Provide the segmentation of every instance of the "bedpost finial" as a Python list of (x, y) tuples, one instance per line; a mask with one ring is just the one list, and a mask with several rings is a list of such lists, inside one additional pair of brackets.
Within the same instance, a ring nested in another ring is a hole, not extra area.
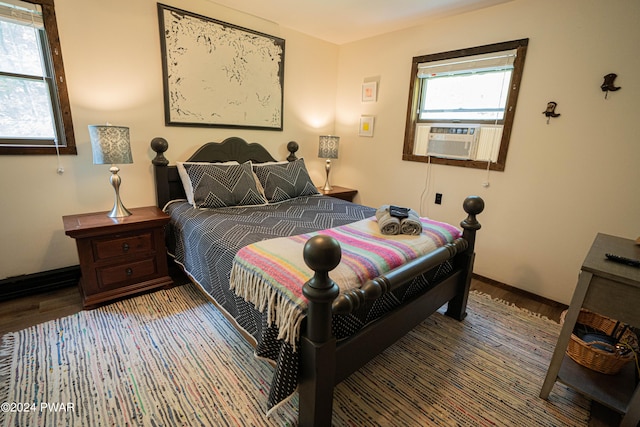
[(341, 257), (341, 250), (338, 241), (332, 237), (324, 235), (316, 235), (308, 240), (304, 245), (303, 254), (304, 260), (308, 267), (314, 271), (314, 275), (302, 286), (302, 292), (308, 301), (307, 312), (307, 337), (311, 342), (324, 343), (330, 340), (332, 336), (331, 327), (332, 303), (339, 294), (339, 287), (329, 276), (329, 271), (333, 269), (339, 264)]
[(480, 196), (468, 196), (463, 203), (463, 208), (468, 214), (477, 215), (483, 211), (485, 206), (484, 201)]
[(308, 267), (317, 272), (327, 272), (332, 270), (340, 263), (341, 257), (341, 250), (339, 242), (332, 237), (320, 234), (310, 238), (306, 243), (303, 252), (304, 260)]
[(470, 229), (477, 230), (481, 228), (481, 224), (477, 220), (475, 216), (483, 212), (485, 205), (484, 201), (481, 197), (477, 196), (468, 196), (463, 203), (463, 208), (468, 215), (466, 219), (461, 222), (461, 226), (465, 229)]
[(291, 162), (296, 160), (297, 158), (296, 154), (294, 154), (298, 151), (299, 147), (299, 144), (295, 141), (290, 141), (287, 145), (287, 149), (290, 153), (290, 154), (287, 158), (287, 160)]
[(150, 144), (153, 151), (156, 152), (156, 155), (152, 162), (155, 165), (161, 165), (165, 166), (169, 164), (169, 161), (165, 157), (163, 153), (168, 150), (168, 143), (166, 139), (159, 137), (155, 137), (157, 138), (153, 138)]

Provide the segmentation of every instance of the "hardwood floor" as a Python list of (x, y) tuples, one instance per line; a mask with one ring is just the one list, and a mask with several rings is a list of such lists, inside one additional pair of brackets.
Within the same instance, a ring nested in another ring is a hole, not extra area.
[[(0, 302), (0, 337), (8, 332), (24, 329), (37, 324), (76, 313), (82, 310), (82, 305), (79, 291), (75, 286), (56, 291), (7, 301)], [(472, 289), (512, 303), (519, 307), (540, 314), (559, 323), (560, 314), (568, 307), (562, 304), (480, 277), (472, 279)], [(620, 425), (620, 415), (598, 404), (592, 404), (592, 418), (589, 424), (590, 427), (606, 427)], [(186, 279), (182, 276), (180, 272), (172, 271), (176, 283), (185, 283)]]
[(32, 296), (14, 299), (0, 303), (0, 336), (8, 332), (18, 331), (37, 324), (78, 313), (82, 308), (80, 293), (77, 287), (69, 287), (63, 289)]

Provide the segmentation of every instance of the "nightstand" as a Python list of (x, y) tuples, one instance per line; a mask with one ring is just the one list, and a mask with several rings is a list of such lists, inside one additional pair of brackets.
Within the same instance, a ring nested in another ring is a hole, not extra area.
[(332, 186), (332, 189), (328, 191), (323, 190), (321, 186), (318, 189), (321, 194), (352, 202), (354, 197), (357, 193), (357, 190), (338, 186)]
[(65, 234), (76, 240), (82, 277), (79, 284), (84, 308), (92, 308), (98, 304), (140, 292), (173, 284), (168, 272), (164, 228), (170, 217), (157, 207), (130, 208), (132, 216), (117, 218), (109, 218), (106, 212), (102, 212), (63, 216)]

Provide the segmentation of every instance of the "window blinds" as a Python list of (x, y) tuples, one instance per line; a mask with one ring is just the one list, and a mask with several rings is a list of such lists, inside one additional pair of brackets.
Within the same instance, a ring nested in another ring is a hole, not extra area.
[(44, 28), (41, 5), (15, 0), (0, 0), (0, 20), (3, 20), (18, 24), (33, 26), (37, 28)]
[(513, 65), (517, 54), (517, 49), (514, 49), (506, 51), (452, 58), (443, 60), (426, 62), (418, 64), (418, 78), (430, 78), (497, 71), (501, 71), (513, 69)]

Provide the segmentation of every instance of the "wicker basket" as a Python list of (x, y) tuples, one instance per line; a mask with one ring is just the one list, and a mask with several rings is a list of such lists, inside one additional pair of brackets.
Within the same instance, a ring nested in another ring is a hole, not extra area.
[[(620, 343), (625, 343), (634, 350), (624, 355), (617, 352), (609, 352), (592, 346), (596, 344), (608, 347), (613, 347), (605, 343), (586, 343), (572, 332), (566, 352), (576, 363), (601, 373), (613, 375), (618, 373), (625, 365), (635, 359), (635, 354), (638, 350), (638, 338), (629, 327), (620, 338)], [(617, 321), (587, 310), (581, 309), (576, 322), (596, 329), (610, 335), (616, 326)], [(566, 311), (561, 314), (561, 323), (563, 325)]]

